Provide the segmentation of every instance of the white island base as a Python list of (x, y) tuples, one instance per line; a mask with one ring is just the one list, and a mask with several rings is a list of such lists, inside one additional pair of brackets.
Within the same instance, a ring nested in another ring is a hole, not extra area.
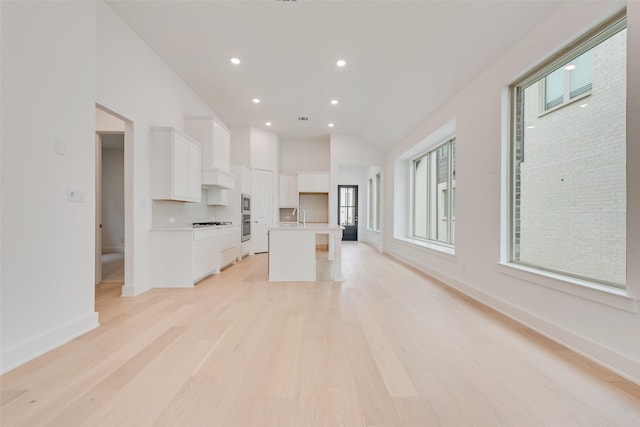
[(341, 249), (342, 227), (319, 223), (311, 223), (307, 224), (285, 224), (269, 228), (269, 281), (317, 281), (316, 234), (329, 234), (329, 260), (334, 263), (330, 271), (330, 280), (341, 281)]

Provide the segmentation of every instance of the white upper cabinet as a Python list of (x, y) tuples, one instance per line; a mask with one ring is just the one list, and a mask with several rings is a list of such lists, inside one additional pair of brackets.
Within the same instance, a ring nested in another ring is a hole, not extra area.
[(230, 172), (230, 132), (219, 123), (212, 118), (200, 117), (187, 117), (185, 120), (185, 128), (188, 134), (197, 140), (202, 144), (202, 186), (216, 186), (228, 189), (235, 188), (234, 177)]
[(283, 208), (293, 208), (297, 207), (298, 203), (298, 180), (296, 174), (280, 174), (280, 189), (279, 193), (280, 201), (279, 206)]
[(330, 175), (326, 172), (298, 172), (297, 177), (298, 181), (297, 184), (299, 193), (328, 193), (330, 189)]
[(170, 200), (190, 202), (200, 202), (201, 196), (201, 176), (200, 172), (201, 156), (201, 144), (188, 136), (171, 127), (152, 127), (150, 132), (151, 140), (151, 193), (152, 199), (163, 200)]

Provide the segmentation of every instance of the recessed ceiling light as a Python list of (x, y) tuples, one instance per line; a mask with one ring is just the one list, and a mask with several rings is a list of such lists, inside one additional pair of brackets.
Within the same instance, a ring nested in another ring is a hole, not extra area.
[(235, 65), (239, 65), (241, 61), (236, 57), (232, 57), (230, 60), (231, 63)]
[(344, 67), (346, 65), (346, 61), (342, 59), (341, 59), (337, 61), (336, 64), (339, 67)]
[(336, 105), (338, 104), (338, 100), (334, 99), (332, 101), (331, 99), (331, 103), (332, 105)]
[(253, 98), (253, 103), (257, 104), (261, 102), (259, 98)]
[(270, 122), (266, 122), (265, 124), (266, 126), (270, 126), (273, 124)]
[(568, 71), (572, 71), (572, 70), (576, 69), (576, 65), (572, 64), (570, 64), (564, 67), (564, 69)]
[(536, 127), (534, 126), (527, 126), (527, 129), (533, 129)]
[(329, 123), (328, 126), (329, 127), (334, 127), (334, 124), (333, 123)]
[(587, 107), (589, 105), (586, 103), (582, 104), (581, 103), (580, 107), (583, 108)]

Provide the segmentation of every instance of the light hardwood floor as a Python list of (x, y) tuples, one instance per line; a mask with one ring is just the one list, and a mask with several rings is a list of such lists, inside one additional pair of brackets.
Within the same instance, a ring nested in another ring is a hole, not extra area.
[(267, 255), (254, 255), (187, 290), (153, 290), (134, 298), (119, 298), (119, 284), (98, 285), (96, 303), (102, 326), (2, 376), (1, 426), (6, 427), (29, 426), (133, 426), (432, 426), (640, 426), (640, 388), (441, 284), (402, 265), (364, 244), (344, 243), (343, 248), (344, 282), (267, 283)]

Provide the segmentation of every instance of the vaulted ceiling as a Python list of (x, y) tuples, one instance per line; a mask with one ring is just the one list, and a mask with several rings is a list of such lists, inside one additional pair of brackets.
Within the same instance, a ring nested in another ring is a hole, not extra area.
[[(275, 131), (284, 139), (326, 139), (331, 132), (347, 133), (358, 136), (386, 150), (393, 147), (484, 69), (559, 6), (561, 2), (546, 1), (260, 1), (108, 1), (109, 5), (206, 101), (229, 126), (250, 125)], [(229, 62), (233, 56), (241, 60), (239, 66)], [(343, 68), (335, 64), (340, 58), (347, 62)]]

